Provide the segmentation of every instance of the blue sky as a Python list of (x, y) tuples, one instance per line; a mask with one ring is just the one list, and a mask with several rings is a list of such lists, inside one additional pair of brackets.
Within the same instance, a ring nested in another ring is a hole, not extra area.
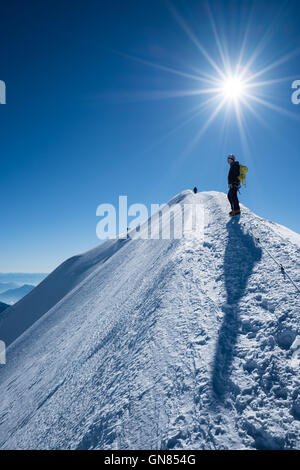
[[(0, 106), (1, 143), (0, 202), (0, 272), (49, 272), (69, 256), (91, 248), (100, 242), (96, 237), (96, 208), (101, 203), (117, 204), (118, 195), (128, 195), (128, 203), (164, 203), (178, 192), (196, 185), (201, 190), (227, 191), (226, 180), (228, 169), (225, 156), (232, 152), (249, 167), (247, 189), (242, 192), (241, 201), (258, 214), (300, 232), (299, 206), (299, 139), (300, 107), (291, 103), (292, 81), (300, 78), (300, 55), (294, 52), (300, 45), (300, 6), (298, 1), (189, 1), (140, 0), (22, 1), (11, 0), (2, 5), (0, 34), (1, 66), (0, 78), (7, 85), (7, 104)], [(215, 64), (223, 72), (222, 53), (234, 71), (244, 44), (240, 66), (245, 66), (253, 56), (249, 71), (252, 75), (268, 67), (255, 81), (268, 83), (252, 89), (256, 101), (244, 96), (245, 104), (240, 103), (245, 138), (241, 138), (240, 129), (233, 103), (227, 102), (199, 139), (194, 139), (217, 108), (221, 99), (216, 93), (202, 94), (209, 84), (196, 78), (217, 77)], [(199, 106), (210, 97), (214, 102), (199, 111)], [(188, 122), (197, 108), (199, 114)]]

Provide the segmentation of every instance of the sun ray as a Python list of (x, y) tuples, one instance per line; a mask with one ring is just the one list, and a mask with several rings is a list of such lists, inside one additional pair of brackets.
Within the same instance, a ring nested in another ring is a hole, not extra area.
[(245, 128), (246, 126), (244, 123), (243, 117), (242, 110), (238, 102), (237, 104), (237, 101), (234, 105), (240, 136), (244, 155), (247, 156), (250, 154), (249, 149), (249, 144), (248, 139)]
[(203, 77), (205, 80), (206, 78), (207, 83), (218, 83), (222, 81), (223, 80), (218, 77), (217, 77), (210, 73), (206, 72), (205, 72), (197, 67), (193, 66), (191, 66), (191, 68), (197, 75)]
[(211, 125), (218, 115), (225, 104), (226, 100), (227, 99), (223, 99), (219, 104), (216, 109), (212, 112), (210, 116), (203, 126), (200, 129), (197, 133), (193, 140), (191, 141), (186, 150), (183, 154), (184, 159), (185, 158), (190, 154), (197, 143), (200, 139), (205, 133)]
[(246, 81), (252, 81), (258, 77), (277, 67), (290, 60), (294, 57), (300, 54), (300, 48), (298, 48), (296, 49), (290, 53), (278, 59), (259, 71), (252, 75), (250, 75)]
[(220, 77), (224, 78), (224, 74), (222, 70), (210, 56), (205, 49), (198, 40), (195, 34), (193, 33), (174, 7), (168, 0), (167, 3), (172, 14), (176, 20), (183, 30), (188, 36), (198, 49), (204, 56), (214, 69), (216, 70)]
[(245, 82), (245, 89), (257, 88), (265, 86), (273, 85), (279, 83), (290, 82), (298, 78), (298, 75), (294, 75), (294, 76), (285, 77), (269, 80), (258, 82), (249, 83)]
[(193, 111), (197, 111), (190, 116), (182, 122), (181, 122), (176, 126), (169, 131), (157, 141), (141, 153), (142, 155), (152, 150), (158, 145), (159, 145), (165, 141), (171, 136), (173, 135), (185, 126), (190, 123), (194, 120), (212, 103), (219, 99), (215, 96), (214, 96), (201, 103), (201, 104), (194, 107)]
[(244, 73), (248, 73), (251, 67), (255, 61), (263, 51), (274, 34), (275, 26), (275, 25), (280, 17), (281, 14), (285, 4), (286, 4), (286, 1), (280, 5), (279, 9), (272, 22), (269, 26), (264, 35), (256, 47), (250, 58), (246, 64), (244, 68)]
[(222, 137), (224, 137), (225, 132), (225, 128), (226, 128), (228, 124), (231, 111), (230, 107), (228, 106), (227, 105), (225, 112), (224, 111), (224, 116), (222, 125), (221, 132)]
[(240, 68), (243, 61), (243, 58), (244, 56), (247, 43), (250, 32), (250, 26), (252, 22), (252, 18), (254, 13), (254, 4), (252, 4), (250, 13), (249, 15), (247, 24), (246, 29), (244, 32), (244, 36), (242, 42), (241, 48), (239, 54), (239, 58), (237, 64), (238, 68)]
[(257, 102), (258, 103), (281, 114), (285, 115), (291, 118), (298, 120), (300, 120), (300, 116), (289, 111), (285, 109), (267, 101), (257, 96), (246, 93), (245, 96), (246, 96), (250, 99)]
[(101, 98), (104, 96), (106, 98), (117, 99), (124, 102), (133, 102), (152, 101), (169, 100), (167, 99), (185, 98), (194, 96), (196, 97), (202, 95), (210, 95), (215, 94), (220, 91), (218, 86), (214, 88), (209, 88), (190, 90), (192, 89), (180, 90), (174, 90), (170, 91), (164, 90), (144, 90), (132, 92), (111, 92), (113, 93), (106, 92), (102, 95), (98, 93), (97, 97)]
[(260, 124), (270, 131), (272, 130), (271, 126), (267, 123), (253, 107), (248, 101), (242, 98), (243, 107), (244, 105), (253, 115)]
[(197, 81), (206, 83), (210, 83), (209, 80), (205, 79), (198, 75), (194, 75), (163, 65), (155, 63), (139, 57), (124, 53), (121, 52), (116, 50), (111, 51), (118, 55), (131, 60), (134, 61), (141, 63), (150, 67), (154, 68), (177, 75), (187, 78), (189, 78)]
[(226, 56), (225, 58), (225, 53), (223, 49), (217, 29), (215, 21), (210, 7), (209, 3), (206, 3), (206, 7), (207, 9), (210, 22), (213, 32), (218, 49), (223, 65), (225, 71), (231, 72), (231, 69), (229, 60)]

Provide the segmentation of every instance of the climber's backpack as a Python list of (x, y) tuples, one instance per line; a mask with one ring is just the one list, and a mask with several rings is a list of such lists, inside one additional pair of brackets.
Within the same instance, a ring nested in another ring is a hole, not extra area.
[(246, 175), (248, 171), (248, 167), (240, 164), (240, 173), (238, 178), (242, 186), (246, 187)]

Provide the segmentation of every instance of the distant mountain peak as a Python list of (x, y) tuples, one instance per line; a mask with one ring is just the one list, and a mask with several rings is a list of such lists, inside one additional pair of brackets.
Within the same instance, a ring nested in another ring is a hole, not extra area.
[(26, 284), (22, 285), (22, 286), (5, 291), (0, 294), (0, 300), (5, 302), (9, 304), (13, 304), (17, 302), (30, 292), (30, 291), (34, 289), (35, 287), (34, 285)]

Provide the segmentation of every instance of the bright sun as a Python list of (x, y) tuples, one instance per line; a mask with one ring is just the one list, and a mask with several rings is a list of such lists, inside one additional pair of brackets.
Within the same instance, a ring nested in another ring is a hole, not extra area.
[(225, 80), (223, 86), (223, 91), (226, 98), (232, 100), (236, 100), (240, 98), (243, 94), (244, 89), (244, 85), (241, 79), (237, 77), (236, 78), (230, 77)]
[[(255, 62), (266, 46), (265, 36), (262, 37), (258, 45), (246, 59), (245, 54), (248, 49), (250, 54), (251, 44), (247, 43), (250, 22), (245, 30), (245, 35), (241, 42), (240, 50), (233, 48), (234, 62), (228, 53), (230, 44), (223, 35), (219, 36), (216, 22), (208, 5), (210, 22), (218, 52), (216, 59), (209, 54), (194, 31), (174, 7), (169, 5), (170, 10), (176, 21), (197, 48), (199, 52), (207, 62), (207, 69), (202, 62), (201, 68), (191, 64), (187, 70), (174, 68), (168, 65), (156, 63), (145, 59), (117, 52), (123, 56), (162, 71), (197, 82), (197, 86), (186, 89), (162, 90), (152, 90), (148, 93), (137, 93), (137, 99), (164, 99), (196, 96), (203, 97), (207, 95), (207, 99), (196, 100), (196, 105), (189, 111), (188, 116), (165, 135), (162, 140), (176, 132), (184, 126), (200, 116), (203, 123), (186, 149), (185, 155), (189, 154), (200, 139), (225, 107), (222, 129), (223, 134), (227, 131), (229, 121), (228, 117), (231, 112), (236, 116), (237, 124), (243, 147), (248, 151), (248, 144), (245, 113), (252, 114), (255, 119), (260, 121), (262, 125), (267, 125), (260, 114), (260, 108), (264, 107), (291, 117), (298, 119), (298, 116), (277, 105), (272, 103), (270, 94), (266, 95), (263, 90), (277, 83), (287, 81), (288, 77), (280, 77), (269, 79), (267, 73), (283, 64), (299, 53), (299, 49), (277, 58), (271, 63), (266, 63), (260, 58), (260, 68), (255, 70)], [(208, 115), (203, 114), (208, 110)]]

